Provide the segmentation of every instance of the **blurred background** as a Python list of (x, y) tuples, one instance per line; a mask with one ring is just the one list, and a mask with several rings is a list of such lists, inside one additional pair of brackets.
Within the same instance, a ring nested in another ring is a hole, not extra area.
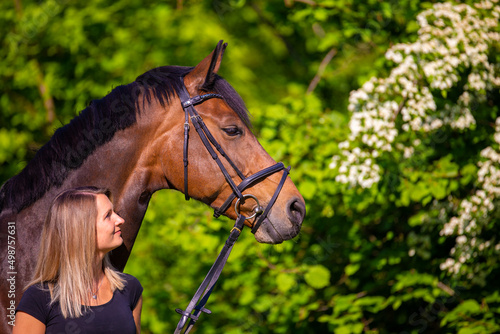
[[(5, 0), (0, 3), (0, 184), (20, 171), (57, 128), (67, 123), (93, 100), (103, 97), (118, 85), (130, 83), (147, 70), (164, 65), (194, 66), (211, 52), (221, 38), (229, 44), (219, 72), (245, 100), (259, 141), (275, 160), (292, 166), (291, 177), (307, 201), (307, 215), (299, 237), (276, 246), (258, 244), (247, 229), (239, 239), (207, 307), (214, 313), (202, 316), (193, 333), (491, 333), (500, 331), (498, 211), (498, 146), (500, 142), (498, 112), (500, 98), (498, 4), (495, 0), (481, 2), (481, 9), (472, 0), (445, 6), (433, 1), (286, 0), (282, 1), (218, 0), (212, 1), (66, 0)], [(144, 286), (143, 333), (172, 333), (179, 319), (175, 308), (185, 308), (225, 241), (232, 223), (224, 218), (214, 220), (211, 209), (193, 201), (184, 202), (183, 194), (160, 190), (153, 197), (125, 271), (136, 276)], [(389, 129), (382, 144), (373, 143), (370, 136), (378, 135)], [(416, 17), (426, 10), (428, 21)], [(425, 99), (425, 107), (414, 107)]]

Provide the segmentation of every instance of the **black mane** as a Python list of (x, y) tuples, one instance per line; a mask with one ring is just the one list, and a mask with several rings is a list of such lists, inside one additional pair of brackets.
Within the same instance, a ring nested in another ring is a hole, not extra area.
[[(42, 197), (52, 187), (60, 187), (71, 171), (80, 167), (83, 163), (97, 148), (110, 141), (116, 132), (127, 128), (136, 123), (136, 115), (154, 98), (158, 100), (162, 106), (168, 105), (182, 87), (179, 78), (190, 72), (192, 67), (165, 66), (151, 70), (143, 74), (130, 84), (116, 87), (106, 96), (101, 99), (92, 101), (83, 111), (68, 124), (58, 129), (47, 143), (39, 149), (35, 156), (20, 173), (8, 180), (0, 189), (0, 212), (8, 208), (18, 212), (32, 204)], [(212, 88), (214, 92), (222, 95), (227, 103), (238, 115), (246, 125), (250, 127), (249, 115), (243, 101), (232, 87), (222, 77), (217, 76)], [(138, 98), (143, 95), (143, 99)]]

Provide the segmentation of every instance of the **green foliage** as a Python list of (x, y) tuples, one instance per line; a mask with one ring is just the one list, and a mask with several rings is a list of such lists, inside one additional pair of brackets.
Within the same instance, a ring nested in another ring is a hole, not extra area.
[[(422, 137), (408, 131), (401, 142), (421, 141), (410, 160), (397, 150), (380, 158), (383, 174), (379, 183), (366, 189), (336, 182), (337, 170), (330, 168), (331, 158), (343, 152), (339, 144), (349, 136), (349, 94), (372, 77), (386, 77), (392, 67), (382, 57), (392, 44), (415, 41), (418, 27), (416, 15), (433, 4), (414, 0), (394, 1), (185, 1), (167, 2), (124, 0), (111, 1), (17, 0), (0, 3), (0, 111), (0, 182), (17, 173), (60, 125), (67, 123), (93, 99), (100, 98), (118, 85), (130, 82), (147, 70), (161, 65), (195, 65), (211, 51), (220, 38), (230, 43), (220, 72), (243, 97), (253, 116), (253, 130), (272, 157), (292, 166), (291, 177), (307, 201), (307, 215), (299, 238), (275, 246), (258, 244), (246, 228), (237, 243), (207, 306), (214, 314), (203, 316), (192, 332), (203, 333), (483, 333), (499, 331), (500, 296), (497, 287), (499, 269), (493, 253), (485, 253), (474, 261), (490, 270), (482, 274), (472, 271), (472, 277), (457, 277), (439, 268), (455, 244), (440, 234), (444, 224), (455, 215), (460, 199), (476, 191), (481, 150), (492, 142), (494, 120), (498, 112), (498, 91), (489, 92), (487, 100), (476, 106), (477, 126), (460, 134), (445, 128)], [(139, 278), (144, 287), (143, 333), (172, 333), (180, 316), (173, 309), (185, 307), (222, 247), (232, 224), (226, 219), (214, 220), (210, 209), (194, 201), (186, 202), (180, 193), (161, 191), (154, 194), (126, 270)], [(458, 92), (439, 90), (438, 103), (442, 108)], [(496, 209), (484, 233), (492, 232), (500, 213)], [(491, 62), (498, 64), (498, 48), (490, 53)]]

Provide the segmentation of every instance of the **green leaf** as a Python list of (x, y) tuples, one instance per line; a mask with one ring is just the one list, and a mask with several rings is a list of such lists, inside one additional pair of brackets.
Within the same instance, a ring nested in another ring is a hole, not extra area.
[(359, 270), (360, 266), (359, 262), (354, 264), (350, 264), (345, 267), (345, 272), (347, 276), (350, 276), (354, 274)]
[(473, 164), (468, 164), (464, 166), (463, 166), (459, 173), (461, 174), (460, 183), (462, 185), (466, 185), (473, 181), (476, 177), (477, 173), (477, 166)]
[(299, 184), (299, 190), (305, 199), (311, 199), (313, 198), (315, 194), (317, 189), (317, 185), (315, 183), (308, 181), (304, 181)]
[(325, 287), (330, 284), (330, 271), (325, 267), (321, 265), (315, 265), (309, 267), (307, 272), (304, 277), (307, 284), (316, 289), (320, 289)]
[(418, 202), (423, 198), (428, 195), (430, 191), (429, 187), (427, 183), (423, 181), (421, 181), (417, 183), (417, 184), (412, 190), (411, 194), (410, 192), (410, 197), (413, 201)]
[(296, 285), (297, 283), (293, 274), (281, 273), (277, 276), (276, 281), (279, 290), (283, 292), (286, 292)]
[(458, 306), (454, 309), (454, 312), (460, 313), (464, 315), (472, 315), (481, 312), (481, 307), (479, 303), (475, 300), (474, 299), (470, 299), (465, 301)]
[(442, 184), (445, 183), (446, 185), (446, 180), (441, 180), (438, 182), (433, 182), (433, 184), (430, 188), (432, 195), (437, 199), (443, 199), (447, 194), (447, 189), (445, 185)]

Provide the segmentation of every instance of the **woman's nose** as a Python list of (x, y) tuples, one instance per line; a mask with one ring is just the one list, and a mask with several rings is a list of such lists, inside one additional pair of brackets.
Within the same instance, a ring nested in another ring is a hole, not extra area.
[(116, 223), (114, 223), (118, 226), (121, 225), (125, 222), (123, 218), (117, 214), (116, 215)]

